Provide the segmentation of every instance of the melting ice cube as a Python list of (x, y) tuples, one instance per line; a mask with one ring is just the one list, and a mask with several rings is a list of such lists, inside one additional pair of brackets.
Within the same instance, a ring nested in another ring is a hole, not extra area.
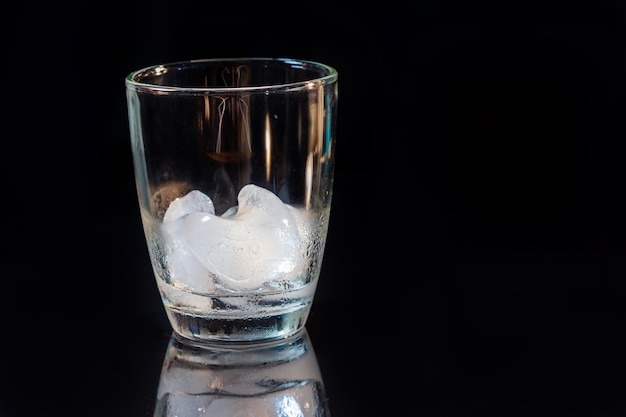
[(198, 190), (192, 190), (186, 195), (171, 202), (164, 216), (163, 222), (168, 222), (173, 221), (195, 212), (204, 212), (212, 214), (215, 214), (214, 204), (210, 198)]
[[(178, 244), (184, 243), (185, 247), (178, 247), (169, 257), (193, 255), (200, 264), (215, 276), (219, 283), (225, 287), (238, 290), (260, 288), (266, 282), (287, 277), (301, 262), (301, 238), (292, 208), (286, 205), (273, 193), (261, 187), (250, 184), (242, 188), (238, 196), (238, 205), (229, 209), (221, 216), (215, 215), (213, 205), (209, 198), (198, 191), (193, 191), (186, 196), (173, 202), (164, 217), (164, 228), (180, 235), (171, 239)], [(187, 269), (198, 270), (193, 261), (189, 262), (180, 260), (171, 263), (185, 263)], [(179, 228), (167, 222), (176, 222), (184, 217), (184, 226)]]
[(198, 190), (194, 190), (183, 196), (171, 202), (164, 216), (164, 221), (162, 229), (166, 244), (167, 269), (170, 283), (175, 286), (180, 286), (198, 293), (210, 293), (215, 291), (215, 283), (209, 276), (208, 272), (191, 252), (184, 239), (185, 216), (197, 212), (215, 214), (214, 205), (210, 198)]

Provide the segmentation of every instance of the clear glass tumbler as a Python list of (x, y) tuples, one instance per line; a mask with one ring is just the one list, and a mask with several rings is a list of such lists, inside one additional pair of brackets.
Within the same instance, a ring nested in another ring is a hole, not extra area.
[(165, 309), (174, 331), (191, 340), (245, 342), (278, 339), (294, 334), (305, 325), (314, 297), (326, 242), (332, 198), (337, 104), (337, 70), (324, 64), (300, 60), (271, 58), (231, 58), (198, 60), (157, 65), (131, 72), (125, 80), (131, 141), (140, 212), (152, 266)]

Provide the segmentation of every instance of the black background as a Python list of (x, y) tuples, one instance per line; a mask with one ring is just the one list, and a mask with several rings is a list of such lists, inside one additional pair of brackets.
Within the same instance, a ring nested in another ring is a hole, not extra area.
[(151, 416), (163, 353), (171, 331), (161, 306), (144, 243), (134, 188), (123, 77), (133, 70), (156, 63), (199, 58), (234, 56), (276, 56), (316, 60), (335, 66), (340, 74), (337, 165), (332, 217), (319, 289), (307, 328), (322, 370), (333, 417), (393, 415), (436, 416), (626, 416), (626, 325), (624, 159), (626, 124), (626, 5), (623, 1), (551, 2), (426, 1), (399, 3), (348, 4), (319, 2), (116, 2), (52, 3), (2, 2), (2, 54), (2, 278), (0, 288), (0, 417), (45, 416)]

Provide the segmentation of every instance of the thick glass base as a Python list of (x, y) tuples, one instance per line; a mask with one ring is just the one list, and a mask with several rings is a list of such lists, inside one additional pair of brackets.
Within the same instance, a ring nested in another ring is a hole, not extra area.
[(190, 315), (166, 307), (167, 314), (174, 331), (184, 338), (200, 342), (241, 342), (246, 343), (277, 340), (293, 335), (303, 328), (307, 319), (310, 309), (310, 304), (296, 310), (281, 312), (268, 316), (248, 317), (244, 318), (210, 317)]

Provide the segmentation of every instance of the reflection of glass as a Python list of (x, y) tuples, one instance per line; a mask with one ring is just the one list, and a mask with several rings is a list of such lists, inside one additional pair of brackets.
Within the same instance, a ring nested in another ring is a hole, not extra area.
[(154, 417), (215, 417), (222, 416), (305, 417), (309, 416), (328, 417), (330, 413), (319, 366), (307, 332), (303, 329), (292, 337), (279, 341), (239, 345), (194, 343), (173, 333), (166, 353), (159, 384)]

